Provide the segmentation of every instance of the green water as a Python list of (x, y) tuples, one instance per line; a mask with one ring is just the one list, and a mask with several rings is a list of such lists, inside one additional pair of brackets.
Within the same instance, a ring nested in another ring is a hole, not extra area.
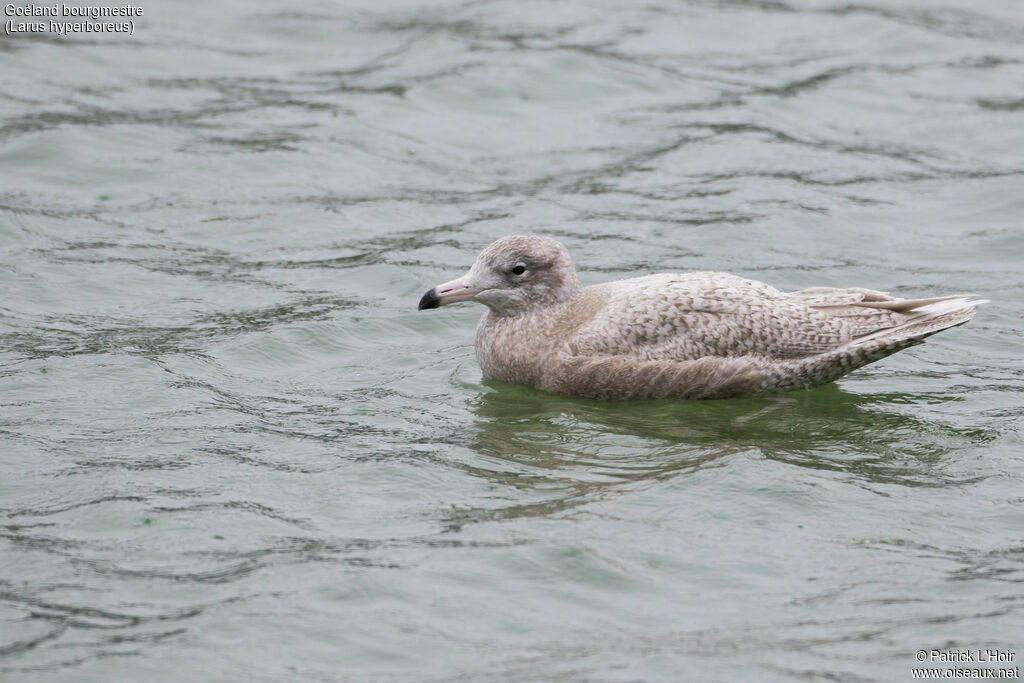
[[(321, 2), (311, 5), (220, 1), (146, 5), (133, 36), (0, 35), (0, 677), (14, 681), (685, 681), (910, 680), (918, 651), (1009, 650), (1024, 659), (1024, 364), (1020, 347), (1024, 289), (1024, 10), (1018, 2), (724, 3)], [(561, 397), (483, 380), (471, 346), (480, 306), (416, 312), (427, 288), (462, 274), (485, 244), (511, 233), (547, 233), (568, 245), (585, 284), (659, 271), (723, 269), (789, 290), (818, 285), (871, 287), (914, 298), (962, 291), (993, 300), (971, 322), (829, 385), (781, 400), (609, 403)]]

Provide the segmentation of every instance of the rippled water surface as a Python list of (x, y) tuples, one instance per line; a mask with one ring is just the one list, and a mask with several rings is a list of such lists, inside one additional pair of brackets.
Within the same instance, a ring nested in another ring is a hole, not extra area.
[[(1024, 659), (1024, 360), (1024, 5), (1018, 2), (393, 2), (215, 1), (147, 4), (132, 37), (23, 35), (0, 39), (0, 677), (38, 681), (448, 681), (909, 680), (918, 649), (1009, 649)], [(662, 270), (722, 269), (789, 288), (863, 285), (909, 297), (968, 291), (992, 300), (972, 322), (826, 387), (790, 395), (790, 400), (610, 403), (565, 398), (483, 380), (471, 347), (479, 306), (416, 312), (425, 289), (462, 273), (486, 243), (509, 233), (548, 233), (569, 246), (586, 284)]]

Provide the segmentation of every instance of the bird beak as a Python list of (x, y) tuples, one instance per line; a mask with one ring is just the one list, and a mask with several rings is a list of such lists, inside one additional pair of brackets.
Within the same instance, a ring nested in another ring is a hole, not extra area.
[(432, 309), (449, 304), (472, 300), (482, 289), (466, 286), (466, 277), (462, 277), (437, 286), (425, 293), (419, 302), (418, 310)]

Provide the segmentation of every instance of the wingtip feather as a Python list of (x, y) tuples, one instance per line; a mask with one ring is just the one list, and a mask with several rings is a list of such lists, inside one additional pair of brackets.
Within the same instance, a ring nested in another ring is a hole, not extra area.
[(894, 327), (883, 329), (864, 336), (851, 343), (855, 346), (861, 346), (879, 339), (887, 339), (893, 341), (900, 341), (912, 339), (922, 339), (943, 329), (963, 324), (971, 319), (975, 307), (990, 302), (985, 299), (973, 299), (966, 295), (951, 297), (925, 304), (907, 311), (907, 321)]
[(989, 300), (983, 299), (973, 299), (968, 296), (960, 296), (928, 304), (912, 309), (913, 313), (923, 314), (927, 317), (936, 317), (964, 309), (972, 309), (975, 307), (989, 302)]

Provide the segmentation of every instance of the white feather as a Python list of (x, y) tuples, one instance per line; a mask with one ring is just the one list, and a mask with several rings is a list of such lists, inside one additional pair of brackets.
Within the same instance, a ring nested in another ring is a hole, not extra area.
[[(906, 339), (925, 336), (941, 329), (966, 322), (970, 318), (970, 314), (976, 306), (988, 303), (986, 299), (971, 299), (965, 296), (955, 296), (923, 305), (907, 311), (908, 318), (901, 324), (894, 327), (882, 329), (859, 338), (852, 342), (852, 346), (860, 346), (882, 337), (892, 337), (899, 340), (901, 331), (915, 330), (910, 334), (905, 334), (902, 338)], [(935, 329), (921, 328), (926, 322), (957, 312), (968, 313), (964, 320), (941, 325)]]

